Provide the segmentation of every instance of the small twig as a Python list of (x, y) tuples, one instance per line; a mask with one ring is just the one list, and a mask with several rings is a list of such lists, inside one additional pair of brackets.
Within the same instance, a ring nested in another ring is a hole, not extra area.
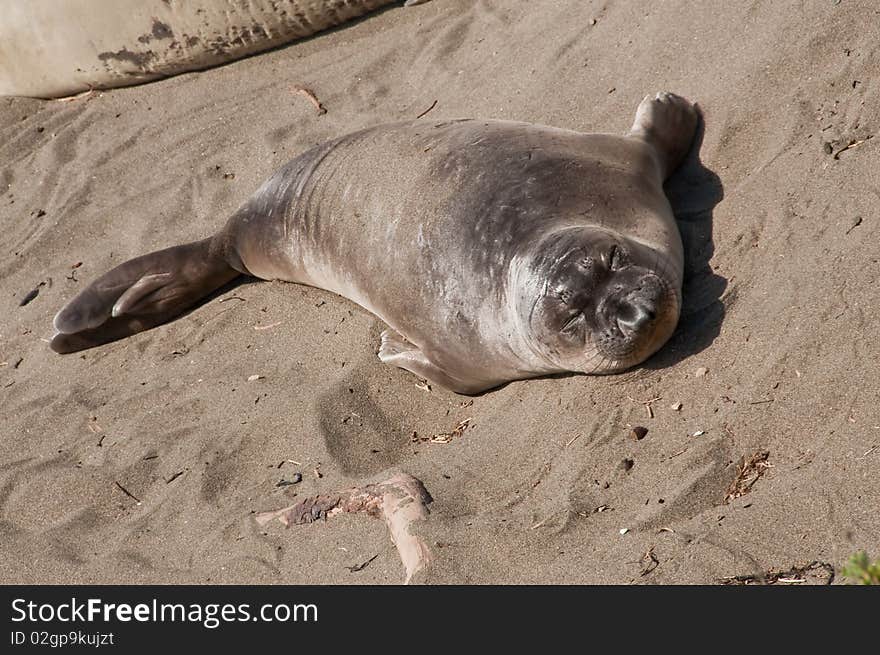
[(653, 419), (655, 414), (653, 413), (652, 404), (657, 401), (661, 400), (661, 397), (657, 397), (644, 401), (640, 400), (627, 396), (631, 401), (641, 404), (645, 406), (647, 417)]
[(687, 447), (663, 459), (660, 460), (662, 461), (666, 461), (676, 457), (682, 454), (687, 451)]
[(861, 216), (857, 216), (850, 227), (846, 230), (845, 234), (847, 235), (851, 233), (854, 229), (862, 224), (863, 220)]
[(431, 553), (426, 543), (417, 535), (411, 534), (410, 525), (414, 522), (424, 520), (429, 516), (427, 506), (433, 499), (420, 481), (407, 474), (399, 473), (381, 483), (352, 488), (334, 493), (307, 498), (292, 506), (281, 510), (261, 513), (254, 518), (261, 527), (276, 518), (286, 526), (310, 523), (340, 514), (361, 512), (384, 520), (406, 571), (404, 585), (408, 583), (415, 573), (425, 568), (431, 560)]
[(121, 485), (118, 481), (114, 481), (114, 484), (126, 495), (137, 502), (140, 505), (142, 501)]
[(303, 95), (313, 104), (317, 111), (318, 115), (322, 115), (327, 113), (327, 111), (320, 102), (314, 93), (308, 88), (296, 85), (291, 85), (292, 91)]
[(581, 434), (577, 434), (576, 436), (569, 440), (566, 444), (566, 448), (572, 445), (573, 442), (580, 438)]
[(231, 305), (230, 307), (222, 309), (215, 314), (207, 318), (204, 322), (203, 326), (209, 322), (215, 319), (222, 314), (231, 310), (235, 308)]
[(283, 322), (284, 321), (280, 321), (264, 326), (254, 326), (253, 329), (258, 331), (267, 330), (278, 326), (282, 324)]
[(425, 110), (416, 117), (416, 119), (420, 119), (421, 118), (427, 114), (432, 110), (435, 108), (439, 101), (435, 99), (431, 105)]
[(69, 102), (88, 97), (96, 90), (90, 85), (89, 86), (88, 90), (75, 95), (53, 99), (57, 102)]
[(247, 299), (236, 296), (230, 296), (230, 297), (219, 299), (218, 303), (223, 303), (231, 300), (235, 300), (246, 301), (246, 300)]
[(378, 553), (372, 557), (364, 562), (360, 564), (352, 566), (345, 566), (351, 573), (355, 573), (360, 571), (367, 567), (371, 563), (378, 558), (379, 554)]
[(651, 573), (659, 566), (660, 562), (654, 553), (654, 546), (652, 545), (646, 553), (642, 557), (642, 570), (640, 574), (641, 576), (645, 576)]
[(531, 526), (530, 530), (534, 530), (542, 526), (548, 522), (553, 517), (552, 513), (551, 515), (547, 517), (535, 524)]
[(833, 155), (833, 159), (838, 160), (841, 153), (845, 151), (859, 146), (871, 139), (874, 135), (870, 135), (865, 138), (860, 140), (856, 140), (850, 141), (850, 143), (836, 151)]
[(164, 483), (169, 484), (175, 480), (179, 477), (184, 474), (185, 470), (180, 470), (182, 471), (177, 472), (172, 475), (167, 479), (166, 478)]
[(630, 396), (627, 396), (628, 399), (639, 404), (651, 404), (658, 401), (662, 399), (662, 397), (655, 397), (648, 400), (639, 400), (634, 398)]

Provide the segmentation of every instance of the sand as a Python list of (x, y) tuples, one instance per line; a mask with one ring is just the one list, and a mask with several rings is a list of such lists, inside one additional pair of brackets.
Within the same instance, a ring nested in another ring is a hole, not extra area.
[[(708, 583), (818, 562), (838, 568), (859, 548), (880, 556), (880, 417), (878, 395), (880, 240), (880, 130), (879, 11), (874, 2), (646, 2), (433, 0), (416, 8), (395, 7), (300, 43), (220, 68), (62, 102), (3, 97), (0, 108), (0, 581), (8, 583), (400, 583), (404, 569), (381, 521), (351, 514), (304, 526), (257, 525), (253, 514), (404, 471), (421, 479), (434, 498), (430, 518), (417, 527), (435, 558), (415, 583)], [(688, 96), (705, 110), (705, 132), (700, 154), (668, 183), (688, 251), (683, 314), (675, 337), (637, 371), (610, 377), (577, 376), (517, 382), (473, 399), (419, 386), (411, 374), (382, 365), (375, 355), (381, 322), (356, 306), (327, 292), (279, 283), (247, 283), (228, 290), (175, 322), (98, 349), (60, 357), (47, 346), (53, 314), (91, 279), (132, 256), (212, 234), (275, 168), (313, 144), (374, 123), (415, 117), (436, 103), (423, 120), (462, 117), (519, 119), (586, 131), (623, 132), (644, 94), (665, 89)], [(747, 470), (743, 496), (725, 501), (743, 458), (766, 451), (759, 479)], [(411, 440), (449, 431), (466, 418), (471, 424), (448, 444)], [(311, 88), (327, 110), (322, 116), (295, 85)], [(828, 580), (827, 570), (816, 564), (804, 577), (808, 583)], [(649, 429), (640, 441), (631, 436), (634, 425)], [(18, 304), (35, 287), (40, 293), (24, 307)], [(279, 487), (297, 471), (302, 482)]]

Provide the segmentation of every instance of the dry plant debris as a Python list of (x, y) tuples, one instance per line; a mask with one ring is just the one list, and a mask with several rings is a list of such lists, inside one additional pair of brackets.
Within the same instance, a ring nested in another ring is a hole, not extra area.
[(420, 437), (414, 430), (411, 435), (411, 441), (414, 443), (425, 443), (448, 444), (454, 439), (462, 436), (464, 432), (469, 426), (471, 418), (467, 418), (458, 423), (456, 427), (450, 432), (446, 432), (433, 435), (429, 437)]
[(769, 451), (758, 451), (749, 457), (742, 459), (739, 465), (737, 475), (731, 483), (727, 490), (724, 500), (725, 504), (750, 492), (752, 487), (757, 481), (772, 465), (767, 461), (769, 457)]
[(660, 562), (654, 552), (654, 546), (652, 545), (643, 555), (641, 559), (641, 569), (640, 576), (644, 577), (654, 571), (659, 566)]
[(291, 91), (305, 96), (312, 104), (315, 108), (319, 116), (327, 113), (327, 110), (323, 106), (316, 96), (313, 91), (305, 87), (297, 85), (291, 85)]
[(351, 573), (355, 573), (360, 571), (367, 567), (367, 566), (380, 556), (378, 553), (367, 560), (359, 564), (352, 566), (345, 566)]
[(830, 585), (835, 577), (834, 567), (829, 563), (818, 561), (814, 561), (802, 566), (793, 566), (787, 570), (781, 570), (771, 569), (763, 573), (722, 577), (718, 582), (723, 585), (778, 584), (801, 584), (808, 581), (808, 574), (815, 572), (814, 577), (818, 574), (820, 581), (826, 585)]
[(646, 414), (648, 418), (653, 419), (654, 415), (652, 404), (662, 399), (663, 398), (659, 396), (646, 400), (639, 400), (629, 396), (628, 395), (628, 399), (635, 403), (642, 404), (645, 408)]
[(419, 114), (416, 118), (417, 119), (421, 118), (427, 114), (437, 106), (438, 100), (434, 100), (432, 104), (425, 110)]
[(857, 140), (853, 139), (847, 145), (842, 147), (836, 151), (833, 155), (833, 159), (837, 160), (844, 151), (857, 147), (865, 143), (873, 137), (873, 135), (870, 135), (865, 138)]

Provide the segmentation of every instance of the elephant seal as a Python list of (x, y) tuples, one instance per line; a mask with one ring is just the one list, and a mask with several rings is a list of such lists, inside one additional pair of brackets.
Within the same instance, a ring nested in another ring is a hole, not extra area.
[[(201, 0), (177, 2), (157, 0), (3, 0), (0, 28), (0, 96), (8, 95), (52, 98), (99, 88), (127, 86), (218, 65), (271, 49), (334, 27), (401, 0)], [(406, 0), (405, 6), (420, 4), (427, 0)]]
[(474, 394), (513, 380), (561, 372), (610, 373), (637, 365), (661, 347), (673, 333), (680, 312), (683, 257), (681, 238), (662, 184), (689, 151), (698, 121), (697, 108), (685, 99), (667, 92), (644, 98), (627, 135), (590, 134), (522, 123), (490, 120), (414, 121), (368, 128), (317, 146), (280, 168), (211, 238), (151, 253), (121, 264), (85, 288), (57, 314), (51, 348), (60, 353), (73, 352), (141, 331), (166, 321), (241, 274), (320, 287), (355, 301), (390, 325), (381, 338), (380, 359), (460, 393)]

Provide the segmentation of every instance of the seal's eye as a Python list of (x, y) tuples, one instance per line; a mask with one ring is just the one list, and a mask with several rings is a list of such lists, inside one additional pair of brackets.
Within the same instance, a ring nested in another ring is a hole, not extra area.
[(623, 267), (625, 259), (625, 255), (618, 246), (614, 245), (609, 251), (607, 258), (608, 265), (611, 271), (616, 271)]
[(573, 313), (561, 328), (562, 333), (572, 334), (576, 333), (585, 317), (582, 312)]

